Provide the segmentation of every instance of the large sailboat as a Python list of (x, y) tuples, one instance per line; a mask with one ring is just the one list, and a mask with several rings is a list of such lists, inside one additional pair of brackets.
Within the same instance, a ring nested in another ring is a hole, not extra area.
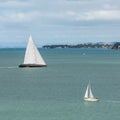
[(33, 40), (32, 41), (32, 36), (30, 35), (26, 50), (23, 64), (20, 64), (19, 67), (43, 67), (47, 66), (45, 62), (39, 52)]
[(92, 91), (90, 82), (90, 80), (87, 86), (87, 87), (84, 98), (85, 101), (96, 102), (94, 101), (99, 101), (99, 99), (94, 97)]

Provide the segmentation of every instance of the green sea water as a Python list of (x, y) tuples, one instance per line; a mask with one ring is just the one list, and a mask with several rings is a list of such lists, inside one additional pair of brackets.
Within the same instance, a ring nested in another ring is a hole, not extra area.
[[(24, 49), (2, 49), (0, 52), (0, 120), (119, 120), (120, 118), (120, 51), (111, 50), (103, 49), (40, 49), (41, 53), (48, 66), (43, 68), (18, 68), (18, 65), (22, 63), (24, 58)], [(83, 98), (85, 93), (86, 87), (88, 83), (88, 80), (90, 80), (92, 85), (93, 95), (101, 100), (98, 102), (91, 103), (89, 102), (84, 102)]]

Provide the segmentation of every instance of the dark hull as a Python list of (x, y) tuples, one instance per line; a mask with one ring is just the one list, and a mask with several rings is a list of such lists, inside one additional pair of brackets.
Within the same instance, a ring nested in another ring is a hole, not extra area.
[(47, 67), (47, 65), (34, 64), (20, 64), (19, 67)]

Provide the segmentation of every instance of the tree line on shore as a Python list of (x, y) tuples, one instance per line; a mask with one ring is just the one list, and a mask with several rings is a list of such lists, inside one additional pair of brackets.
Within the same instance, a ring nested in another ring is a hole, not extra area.
[(120, 42), (117, 42), (113, 43), (93, 43), (95, 44), (91, 43), (87, 43), (72, 45), (66, 45), (68, 44), (61, 45), (63, 44), (59, 45), (44, 45), (43, 48), (52, 48), (50, 49), (57, 48), (101, 48), (114, 49), (120, 49)]

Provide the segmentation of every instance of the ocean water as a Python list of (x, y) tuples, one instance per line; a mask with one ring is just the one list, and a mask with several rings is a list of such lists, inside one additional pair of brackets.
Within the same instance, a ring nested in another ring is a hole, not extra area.
[[(43, 57), (48, 65), (48, 67), (42, 68), (18, 68), (18, 65), (22, 63), (24, 58), (24, 49), (1, 49), (0, 52), (0, 120), (119, 120), (120, 118), (120, 51), (103, 49), (41, 49), (40, 51)], [(85, 93), (86, 87), (88, 83), (88, 80), (91, 80), (92, 88), (94, 96), (99, 98), (101, 100), (98, 102), (91, 103), (89, 102), (84, 102), (83, 98)]]

